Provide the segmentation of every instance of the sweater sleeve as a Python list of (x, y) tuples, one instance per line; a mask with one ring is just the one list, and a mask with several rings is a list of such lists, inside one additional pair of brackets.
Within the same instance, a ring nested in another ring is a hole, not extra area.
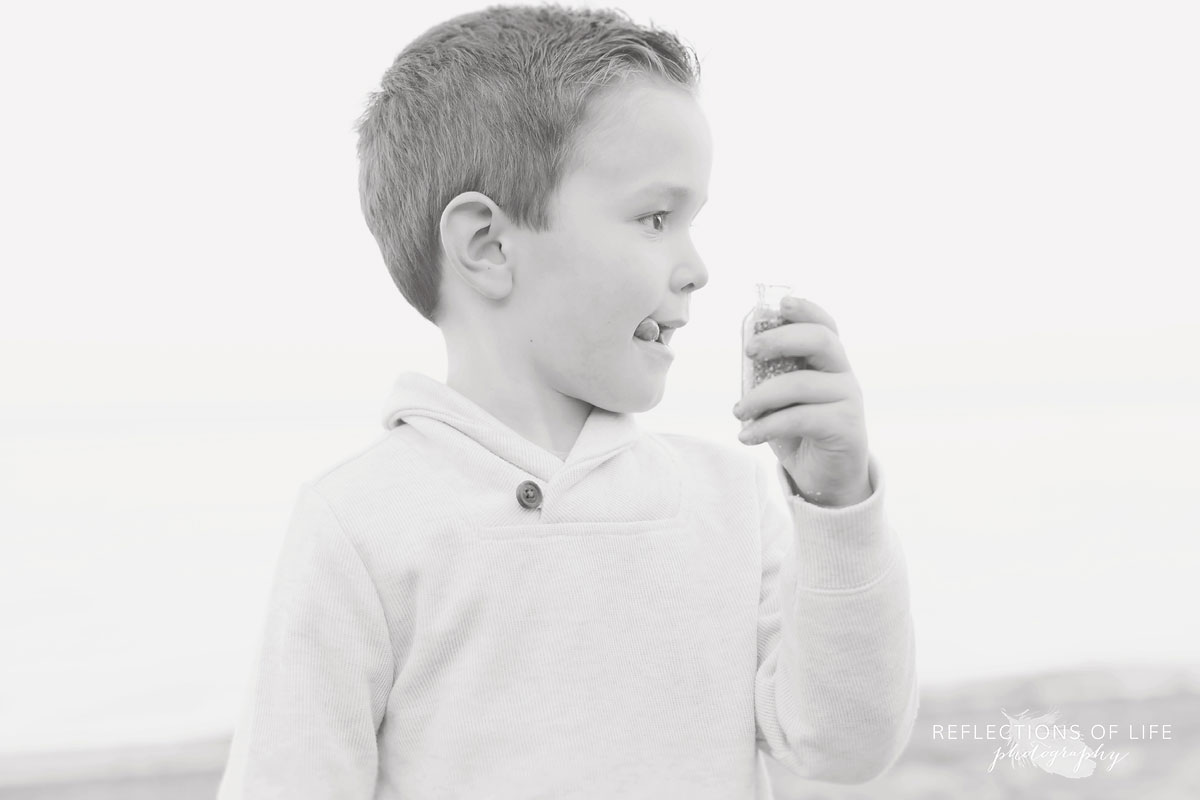
[(219, 790), (217, 800), (264, 800), (268, 798), (364, 800), (374, 797), (378, 760), (376, 733), (382, 721), (394, 677), (389, 632), (378, 592), (355, 547), (346, 536), (331, 508), (310, 483), (304, 485), (296, 502), (276, 567), (256, 662)]
[(887, 522), (883, 508), (885, 486), (877, 460), (871, 454), (868, 471), (873, 493), (861, 503), (841, 508), (819, 507), (792, 493), (784, 467), (776, 464), (774, 476), (783, 490), (783, 497), (763, 466), (758, 467), (759, 501), (762, 514), (763, 564), (758, 633), (758, 665), (755, 690), (756, 730), (759, 748), (800, 778), (838, 783), (863, 783), (886, 772), (898, 759), (910, 737), (918, 707), (914, 633), (904, 557), (898, 537)]

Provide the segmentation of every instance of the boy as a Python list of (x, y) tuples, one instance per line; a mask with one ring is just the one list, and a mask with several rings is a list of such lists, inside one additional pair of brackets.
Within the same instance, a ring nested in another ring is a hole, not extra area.
[(770, 476), (744, 447), (639, 430), (633, 415), (659, 402), (673, 355), (667, 343), (688, 318), (689, 296), (709, 279), (687, 228), (707, 196), (712, 141), (696, 96), (695, 54), (668, 33), (639, 27), (617, 12), (500, 6), (458, 17), (427, 31), (398, 55), (360, 123), (361, 197), (366, 218), (400, 292), (446, 336), (447, 382), (409, 371), (400, 376), (384, 410), (384, 437), (326, 472), (301, 489), (278, 566), (258, 665), (221, 788), (220, 798), (676, 798), (725, 800), (768, 796), (759, 750), (801, 778), (862, 782), (888, 769), (906, 744), (917, 709), (913, 635), (902, 551), (883, 514), (881, 472), (867, 451), (861, 397), (830, 317), (805, 300), (785, 312), (790, 323), (760, 335), (760, 358), (801, 354), (811, 368), (769, 379), (747, 394), (736, 413), (754, 422), (742, 440), (770, 442), (780, 462)]

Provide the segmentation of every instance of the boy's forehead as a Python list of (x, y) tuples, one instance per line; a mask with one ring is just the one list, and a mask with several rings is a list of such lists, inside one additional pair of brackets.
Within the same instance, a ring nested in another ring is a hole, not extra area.
[(651, 195), (665, 193), (679, 195), (707, 164), (710, 157), (710, 134), (703, 113), (693, 97), (684, 89), (640, 82), (632, 85), (617, 87), (592, 100), (578, 143), (579, 150), (578, 169), (585, 180), (602, 183), (624, 194)]

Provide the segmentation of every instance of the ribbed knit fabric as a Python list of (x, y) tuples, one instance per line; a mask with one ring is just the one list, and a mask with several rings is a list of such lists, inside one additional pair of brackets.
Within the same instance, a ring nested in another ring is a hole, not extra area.
[[(870, 459), (871, 498), (839, 510), (819, 507), (790, 494), (782, 467), (769, 475), (745, 445), (641, 431), (633, 416), (594, 408), (565, 461), (522, 437), (475, 403), (431, 377), (410, 371), (399, 376), (385, 409), (383, 438), (302, 486), (276, 570), (256, 665), (220, 789), (219, 799), (431, 800), (435, 798), (636, 798), (710, 800), (769, 798), (760, 750), (807, 779), (863, 782), (890, 767), (908, 741), (917, 709), (913, 630), (902, 550), (884, 515), (884, 477), (873, 455)], [(519, 485), (536, 483), (542, 504), (530, 509), (517, 500)]]

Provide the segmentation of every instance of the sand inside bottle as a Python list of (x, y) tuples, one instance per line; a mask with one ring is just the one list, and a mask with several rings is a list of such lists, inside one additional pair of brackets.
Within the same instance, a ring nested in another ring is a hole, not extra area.
[(806, 368), (806, 359), (802, 357), (784, 357), (768, 359), (756, 359), (745, 355), (744, 348), (754, 335), (777, 327), (786, 323), (777, 309), (763, 308), (748, 315), (743, 330), (743, 358), (742, 397), (751, 389), (773, 376)]

